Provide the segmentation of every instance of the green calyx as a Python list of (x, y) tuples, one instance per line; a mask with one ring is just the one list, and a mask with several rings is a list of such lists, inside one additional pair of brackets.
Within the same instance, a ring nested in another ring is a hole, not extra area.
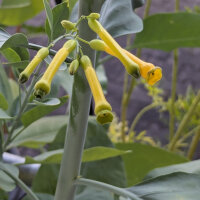
[(69, 31), (71, 30), (75, 30), (76, 28), (75, 24), (76, 26), (76, 24), (71, 22), (71, 21), (66, 20), (63, 20), (62, 19), (61, 24), (63, 27), (64, 28)]
[(22, 72), (19, 76), (18, 82), (21, 84), (26, 83), (24, 82), (28, 81), (29, 77), (27, 74)]
[(132, 64), (127, 66), (123, 65), (125, 66), (127, 72), (132, 76), (136, 78), (139, 78), (140, 76), (140, 70), (138, 65), (136, 64)]
[(98, 13), (92, 13), (88, 16), (87, 17), (89, 18), (98, 20), (100, 18), (100, 14)]
[(74, 40), (69, 40), (62, 46), (65, 48), (70, 52), (73, 51), (77, 44), (78, 43)]
[(34, 90), (34, 95), (36, 98), (40, 98), (40, 99), (44, 96), (48, 94), (50, 91), (50, 86), (48, 82), (43, 80), (38, 81), (35, 85)]
[(85, 70), (88, 66), (92, 66), (92, 65), (91, 61), (89, 57), (85, 55), (83, 55), (80, 60), (82, 66)]
[(98, 112), (96, 116), (96, 120), (101, 124), (104, 125), (102, 124), (106, 124), (112, 122), (113, 118), (114, 117), (112, 112), (109, 110), (101, 110), (103, 111)]
[(41, 48), (37, 53), (36, 56), (40, 58), (42, 60), (44, 60), (49, 54), (49, 49), (46, 47)]
[(90, 47), (95, 50), (100, 51), (104, 51), (105, 49), (106, 44), (105, 43), (104, 41), (97, 39), (93, 39), (95, 40), (91, 40), (89, 43)]
[(70, 75), (74, 75), (77, 71), (79, 66), (79, 62), (76, 58), (75, 60), (73, 60), (70, 64), (69, 68), (68, 68)]

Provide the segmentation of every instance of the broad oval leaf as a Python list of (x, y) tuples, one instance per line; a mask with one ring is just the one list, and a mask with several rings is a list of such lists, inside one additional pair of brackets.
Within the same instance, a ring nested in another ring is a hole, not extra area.
[(155, 169), (148, 173), (146, 177), (144, 178), (147, 179), (153, 178), (163, 175), (165, 175), (176, 172), (183, 172), (188, 173), (199, 174), (200, 176), (200, 160), (196, 160), (194, 161), (193, 161), (181, 164), (172, 165), (165, 167)]
[[(82, 160), (82, 162), (88, 162), (106, 159), (122, 155), (127, 153), (131, 153), (128, 151), (124, 151), (113, 148), (105, 147), (97, 146), (99, 147), (95, 147), (89, 148), (84, 150)], [(48, 164), (54, 163), (56, 164), (60, 164), (63, 154), (63, 149), (59, 149), (57, 150), (49, 151), (39, 155), (33, 158), (28, 156), (27, 156), (24, 164), (31, 164), (35, 163)]]
[[(22, 115), (21, 120), (25, 128), (31, 124), (35, 121), (39, 119), (48, 114), (57, 109), (66, 103), (68, 99), (68, 96), (64, 96), (59, 99), (59, 103), (58, 105), (56, 100), (56, 105), (55, 103), (53, 106), (51, 101), (51, 103), (51, 105), (45, 104), (39, 105), (29, 110)], [(54, 100), (51, 100), (54, 102), (55, 102), (55, 98)]]
[[(15, 138), (8, 146), (8, 149), (13, 147), (20, 146), (24, 146), (32, 148), (37, 148), (42, 146), (53, 141), (55, 138), (57, 134), (59, 129), (66, 124), (67, 120), (67, 117), (65, 116), (56, 116), (52, 117), (46, 117), (39, 120), (31, 124), (29, 127), (22, 131), (20, 135)], [(20, 129), (16, 130), (14, 135), (19, 131), (20, 131), (22, 127)]]
[[(61, 22), (61, 21), (69, 18), (69, 9), (66, 2), (62, 2), (64, 3), (59, 4), (52, 9), (53, 21), (52, 25), (50, 25), (49, 24), (47, 20), (46, 23), (46, 32), (49, 38), (49, 41), (51, 41), (55, 39), (65, 33), (67, 31), (62, 27)], [(51, 27), (52, 26), (52, 29)]]
[(2, 110), (7, 110), (8, 108), (8, 103), (6, 99), (2, 93), (0, 93), (0, 108), (4, 109)]
[(158, 49), (168, 51), (172, 50), (176, 48), (185, 47), (199, 47), (200, 45), (200, 16), (199, 14), (184, 12), (180, 12), (176, 13), (163, 13), (157, 14), (147, 17), (144, 21), (144, 27), (143, 31), (137, 34), (134, 43), (133, 47), (138, 48), (147, 48)]
[(108, 32), (114, 37), (118, 37), (123, 35), (135, 33), (140, 32), (143, 28), (143, 24), (141, 18), (139, 18), (134, 12), (133, 13), (131, 0), (122, 1), (120, 0), (106, 0), (101, 10), (101, 14), (100, 21), (101, 23)]
[(200, 195), (200, 175), (183, 173), (181, 172), (177, 172), (179, 173), (173, 173), (168, 175), (160, 176), (156, 178), (153, 178), (133, 187), (129, 188), (128, 190), (133, 192), (138, 195), (138, 196), (144, 200), (175, 200), (197, 200)]
[(7, 164), (3, 164), (5, 163), (0, 162), (0, 188), (3, 190), (8, 192), (13, 190), (16, 186), (15, 181), (10, 178), (4, 171), (1, 170), (4, 170), (6, 168), (11, 173), (16, 176), (20, 175), (19, 174), (19, 172), (18, 168), (13, 165)]
[(178, 155), (174, 154), (163, 149), (139, 143), (132, 143), (128, 144), (118, 143), (117, 145), (116, 143), (116, 148), (123, 150), (130, 150), (133, 152), (126, 155), (122, 155), (123, 160), (124, 160), (127, 177), (128, 185), (129, 186), (133, 185), (142, 181), (146, 174), (151, 170), (158, 167), (167, 166), (167, 165), (180, 163), (187, 162), (187, 159)]
[(0, 20), (1, 24), (9, 26), (14, 26), (22, 24), (24, 22), (29, 19), (33, 17), (44, 9), (42, 0), (29, 0), (30, 3), (25, 5), (26, 4), (19, 6), (15, 1), (15, 6), (10, 7), (12, 5), (5, 7), (6, 6), (0, 7)]
[(0, 119), (3, 119), (7, 120), (12, 119), (12, 117), (8, 115), (5, 111), (0, 108)]

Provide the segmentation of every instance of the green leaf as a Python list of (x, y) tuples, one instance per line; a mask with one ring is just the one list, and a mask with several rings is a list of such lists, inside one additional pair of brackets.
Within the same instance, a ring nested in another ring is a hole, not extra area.
[[(57, 134), (59, 129), (66, 124), (67, 120), (66, 116), (56, 116), (52, 117), (46, 117), (39, 120), (31, 124), (29, 127), (22, 131), (20, 135), (16, 137), (14, 141), (11, 142), (8, 146), (8, 148), (10, 148), (18, 146), (24, 146), (32, 148), (37, 148), (43, 146), (48, 143), (52, 142), (55, 138)], [(15, 131), (15, 135), (19, 130), (22, 130), (20, 129)]]
[(134, 185), (135, 184), (141, 182), (147, 173), (151, 170), (155, 168), (156, 168), (173, 164), (187, 162), (187, 159), (167, 151), (160, 148), (154, 147), (151, 146), (138, 143), (132, 143), (128, 144), (118, 143), (120, 144), (116, 144), (116, 148), (123, 150), (130, 150), (133, 152), (122, 156), (123, 160), (124, 160), (127, 177), (128, 182), (128, 186)]
[[(49, 36), (51, 42), (52, 40), (53, 26), (53, 16), (51, 8), (47, 0), (43, 0), (44, 8), (45, 6), (46, 15), (49, 27), (50, 27), (50, 31), (49, 29), (50, 33), (50, 38)], [(48, 34), (48, 31), (45, 32)]]
[[(100, 160), (114, 157), (128, 153), (131, 153), (128, 151), (123, 151), (113, 148), (106, 147), (102, 147), (98, 146), (100, 147), (95, 147), (89, 148), (84, 150), (82, 160), (82, 162), (88, 162)], [(63, 149), (59, 149), (57, 150), (49, 151), (41, 154), (33, 158), (29, 156), (26, 156), (25, 164), (31, 164), (35, 163), (48, 164), (54, 163), (55, 164), (59, 164), (61, 161), (63, 153)]]
[[(46, 99), (45, 99), (41, 101), (39, 101), (33, 100), (34, 104), (38, 105), (49, 106), (55, 106), (60, 104), (61, 103), (60, 99), (56, 98), (48, 98)], [(68, 96), (65, 96), (60, 98), (64, 100), (66, 97), (68, 100)]]
[(184, 12), (180, 12), (178, 13), (166, 13), (156, 14), (149, 17), (144, 20), (144, 27), (143, 31), (137, 34), (134, 43), (133, 47), (138, 48), (150, 48), (163, 50), (168, 51), (172, 50), (176, 48), (185, 47), (200, 47), (200, 39), (199, 35), (200, 31), (200, 16), (199, 14)]
[(5, 111), (0, 108), (0, 119), (6, 119), (7, 120), (12, 119), (12, 117), (8, 115)]
[(13, 99), (11, 90), (7, 75), (5, 72), (5, 71), (1, 64), (0, 65), (0, 93), (4, 95), (4, 96), (7, 100), (8, 104), (11, 105)]
[(5, 48), (7, 49), (3, 49), (1, 52), (4, 57), (10, 62), (20, 62), (21, 60), (20, 56), (17, 54), (17, 52), (10, 48)]
[[(24, 34), (20, 33), (16, 33), (5, 40), (5, 38), (4, 38), (2, 43), (0, 43), (0, 49), (1, 51), (6, 49), (8, 48), (12, 48), (14, 52), (15, 51), (18, 54), (22, 61), (23, 60), (28, 60), (29, 58), (29, 54), (27, 50), (24, 46), (28, 46), (28, 42), (27, 38)], [(17, 61), (21, 61), (19, 60), (14, 60)], [(12, 53), (14, 53), (13, 51)], [(12, 60), (11, 62), (13, 62)], [(16, 58), (16, 55), (15, 56)]]
[(167, 175), (161, 176), (145, 181), (144, 182), (140, 184), (130, 188), (129, 191), (131, 191), (138, 195), (144, 200), (175, 200), (197, 200), (200, 195), (200, 175), (183, 173), (179, 172), (180, 173), (174, 173)]
[(54, 195), (56, 190), (57, 180), (59, 173), (60, 169), (60, 165), (57, 165), (53, 164), (51, 165), (42, 165), (39, 169), (39, 170), (34, 178), (32, 185), (32, 188), (34, 192), (39, 193), (46, 193)]
[(39, 119), (48, 114), (57, 109), (66, 103), (69, 97), (67, 96), (65, 96), (60, 98), (60, 102), (58, 105), (57, 102), (53, 106), (51, 100), (51, 104), (46, 103), (46, 104), (44, 103), (33, 108), (22, 114), (21, 120), (24, 126), (26, 127), (33, 123), (35, 121)]
[(15, 181), (13, 181), (5, 172), (1, 171), (5, 169), (5, 168), (10, 171), (13, 175), (17, 176), (19, 175), (19, 171), (18, 168), (13, 165), (7, 164), (3, 164), (5, 163), (0, 162), (0, 188), (5, 191), (9, 192), (13, 190), (16, 186)]
[(0, 93), (0, 108), (4, 109), (2, 110), (7, 110), (8, 108), (8, 103), (6, 99), (3, 94)]
[(106, 0), (104, 4), (101, 11), (101, 16), (100, 21), (104, 27), (113, 37), (117, 37), (128, 34), (136, 33), (141, 31), (143, 27), (142, 21), (134, 12), (133, 13), (131, 0), (122, 1), (120, 0)]
[(62, 27), (61, 22), (61, 21), (69, 18), (69, 10), (66, 2), (62, 2), (64, 3), (59, 4), (53, 8), (52, 12), (53, 16), (53, 21), (52, 30), (51, 28), (49, 24), (49, 23), (46, 22), (46, 32), (48, 36), (50, 41), (51, 41), (64, 34), (65, 33), (65, 29)]
[(199, 174), (200, 176), (200, 160), (196, 160), (194, 161), (193, 161), (182, 164), (171, 165), (169, 166), (155, 169), (148, 173), (146, 177), (144, 178), (147, 179), (153, 178), (163, 175), (165, 175), (176, 172), (183, 172), (188, 173)]
[(30, 0), (30, 3), (26, 5), (21, 6), (17, 5), (19, 0), (17, 2), (17, 4), (15, 0), (15, 6), (1, 7), (0, 8), (0, 20), (1, 24), (8, 26), (14, 26), (19, 25), (23, 23), (27, 20), (33, 17), (43, 10), (43, 2), (40, 0), (41, 1), (35, 0)]
[(108, 147), (104, 147), (98, 146), (100, 147), (94, 147), (86, 149), (84, 151), (82, 159), (82, 162), (88, 162), (100, 160), (114, 157), (129, 153), (131, 152), (129, 151), (124, 151), (113, 148)]
[(15, 62), (11, 62), (1, 63), (5, 66), (10, 66), (15, 67), (20, 69), (24, 69), (29, 63), (29, 60), (23, 60), (25, 61)]

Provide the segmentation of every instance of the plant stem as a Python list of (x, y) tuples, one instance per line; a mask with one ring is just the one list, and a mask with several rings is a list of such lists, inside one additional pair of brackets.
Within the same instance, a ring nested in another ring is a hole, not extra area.
[(200, 137), (200, 130), (199, 128), (194, 136), (193, 135), (192, 141), (189, 148), (188, 153), (187, 155), (188, 159), (192, 160), (193, 157), (198, 145)]
[(89, 44), (89, 42), (77, 36), (76, 37), (77, 39), (84, 43)]
[[(172, 77), (171, 94), (171, 99), (170, 110), (169, 115), (170, 113), (169, 126), (169, 140), (171, 141), (173, 139), (175, 130), (175, 107), (176, 91), (177, 79), (178, 63), (178, 53), (179, 53), (178, 49), (175, 49), (173, 52), (173, 64)], [(178, 12), (179, 10), (180, 4), (180, 0), (175, 0), (175, 12)]]
[(21, 116), (27, 105), (28, 100), (31, 94), (38, 77), (40, 71), (42, 67), (42, 66), (43, 61), (41, 64), (40, 62), (40, 64), (36, 70), (36, 71), (33, 78), (27, 93), (23, 102), (21, 106), (18, 114), (14, 121), (11, 129), (7, 139), (4, 145), (4, 149), (6, 149), (7, 145), (13, 140), (12, 136), (15, 129), (17, 125), (20, 120)]
[(1, 119), (0, 122), (0, 161), (2, 161), (3, 149), (4, 137), (3, 126), (2, 128), (3, 124)]
[(184, 116), (173, 138), (169, 144), (169, 150), (173, 151), (177, 141), (181, 135), (185, 127), (188, 123), (194, 112), (197, 106), (200, 101), (200, 91), (198, 91), (197, 95), (194, 99), (189, 109), (185, 115)]
[[(128, 80), (129, 76), (127, 72), (125, 70), (124, 75), (123, 93), (121, 105), (121, 120), (122, 124), (121, 131), (121, 138), (122, 142), (125, 142), (125, 138), (126, 132), (125, 134), (126, 119), (127, 113), (128, 101), (129, 103), (128, 98), (128, 93), (127, 95), (128, 86)], [(127, 42), (126, 46), (129, 46), (131, 42), (131, 35), (128, 35), (127, 38)]]
[(183, 142), (195, 133), (195, 130), (196, 132), (199, 128), (200, 130), (200, 125), (196, 127), (191, 130), (183, 135), (181, 139), (179, 141)]
[(171, 94), (170, 111), (169, 129), (170, 134), (169, 136), (171, 137), (169, 137), (170, 141), (171, 141), (174, 136), (175, 122), (175, 106), (176, 90), (177, 78), (178, 62), (178, 49), (175, 49), (173, 52), (173, 56), (174, 60), (172, 74), (172, 79)]
[(111, 192), (120, 196), (122, 196), (126, 198), (129, 198), (133, 200), (143, 200), (137, 196), (137, 195), (122, 188), (117, 187), (112, 185), (97, 181), (83, 178), (78, 178), (77, 180), (76, 178), (75, 184), (79, 185), (83, 185), (88, 186), (95, 187), (102, 190)]
[[(31, 43), (30, 42), (27, 46), (23, 46), (29, 49), (36, 50), (37, 51), (41, 49), (41, 48), (45, 46), (38, 45)], [(58, 51), (52, 50), (54, 49), (49, 49), (49, 54), (54, 56), (57, 52)], [(70, 63), (74, 60), (71, 58), (67, 57), (65, 61), (68, 63)]]
[(136, 125), (143, 115), (148, 111), (156, 107), (157, 105), (158, 104), (153, 104), (155, 103), (148, 105), (141, 110), (136, 116), (133, 121), (129, 130), (128, 136), (129, 135), (130, 135), (132, 131), (134, 131)]
[[(125, 142), (125, 130), (126, 120), (127, 110), (131, 95), (133, 91), (134, 87), (136, 84), (135, 78), (133, 78), (132, 77), (131, 82), (128, 90), (128, 75), (125, 71), (124, 85), (122, 101), (121, 108), (121, 119), (122, 123), (121, 136), (123, 142)], [(144, 20), (149, 14), (149, 12), (151, 5), (152, 0), (147, 0), (145, 9), (144, 14)], [(138, 50), (137, 48), (136, 55), (137, 57), (141, 57), (141, 48), (139, 48)], [(131, 39), (130, 35), (128, 39), (127, 37), (127, 50), (130, 45), (130, 37)]]
[[(91, 99), (91, 92), (83, 71), (82, 68), (74, 75), (74, 80), (71, 99), (70, 104), (70, 108), (69, 121), (66, 134), (66, 138), (64, 148), (63, 159), (62, 159), (60, 171), (54, 200), (73, 200), (75, 195), (76, 185), (74, 185), (74, 180), (79, 176), (81, 163), (82, 154), (84, 146), (87, 128), (89, 111)], [(88, 15), (92, 12), (99, 12), (102, 5), (103, 1), (97, 1), (93, 0), (91, 1), (79, 0), (79, 16)], [(95, 38), (96, 34), (91, 31), (85, 20), (79, 26), (79, 36), (89, 41)], [(85, 44), (81, 42), (82, 49), (84, 54), (89, 56), (93, 64), (95, 63), (95, 52)]]
[(1, 169), (3, 171), (11, 178), (12, 178), (20, 188), (26, 192), (26, 194), (31, 198), (29, 199), (35, 200), (39, 200), (39, 199), (27, 185), (26, 187), (26, 184), (17, 177), (15, 176), (11, 173), (10, 172), (10, 171), (5, 168)]

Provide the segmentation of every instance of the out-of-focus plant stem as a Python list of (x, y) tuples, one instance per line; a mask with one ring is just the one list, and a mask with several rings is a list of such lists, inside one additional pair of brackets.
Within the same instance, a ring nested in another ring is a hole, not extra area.
[[(74, 76), (74, 80), (71, 99), (70, 100), (70, 107), (69, 120), (67, 128), (66, 137), (63, 156), (55, 195), (54, 200), (74, 200), (75, 193), (76, 189), (75, 180), (79, 177), (81, 162), (82, 155), (84, 146), (88, 123), (88, 118), (91, 99), (91, 92), (86, 78), (85, 77), (84, 72), (81, 67)], [(81, 0), (79, 2), (79, 18), (83, 15), (88, 15), (92, 12), (99, 12), (104, 1), (87, 0), (89, 1)], [(86, 21), (82, 21), (79, 25), (79, 37), (89, 41), (95, 38), (96, 34), (90, 29)], [(82, 51), (85, 55), (89, 56), (94, 66), (95, 60), (95, 52), (84, 43), (80, 42), (81, 43)]]
[[(122, 123), (121, 134), (121, 138), (124, 143), (125, 141), (125, 132), (126, 122), (127, 110), (129, 103), (131, 95), (136, 84), (136, 82), (135, 78), (132, 78), (130, 82), (130, 86), (128, 86), (128, 77), (129, 77), (127, 72), (125, 70), (124, 80), (123, 93), (121, 105), (121, 119)], [(146, 3), (146, 5), (144, 13), (144, 20), (149, 14), (149, 12), (151, 5), (152, 0), (147, 0)], [(128, 35), (127, 40), (127, 49), (130, 45), (131, 39), (131, 35)], [(141, 57), (141, 48), (138, 48), (136, 52), (136, 56), (139, 57)]]
[(188, 153), (187, 155), (188, 159), (192, 160), (193, 157), (198, 145), (200, 137), (200, 129), (198, 129), (192, 139), (192, 141), (189, 148)]
[(190, 120), (190, 119), (192, 116), (195, 110), (197, 105), (199, 104), (200, 100), (200, 92), (199, 90), (191, 105), (189, 109), (185, 115), (184, 116), (180, 123), (180, 124), (174, 136), (168, 146), (169, 150), (172, 151), (175, 149), (176, 143), (180, 137), (184, 130), (184, 129)]
[[(177, 79), (178, 63), (178, 56), (179, 52), (178, 49), (175, 49), (173, 52), (173, 62), (172, 77), (171, 94), (170, 110), (169, 129), (169, 140), (171, 141), (173, 139), (175, 130), (175, 107), (176, 91)], [(180, 0), (176, 0), (175, 3), (175, 12), (178, 12), (179, 10), (180, 4)]]
[(148, 105), (143, 108), (136, 116), (133, 121), (129, 130), (128, 135), (131, 135), (131, 132), (134, 131), (136, 125), (143, 115), (148, 111), (156, 107), (158, 105), (154, 103), (149, 105)]

